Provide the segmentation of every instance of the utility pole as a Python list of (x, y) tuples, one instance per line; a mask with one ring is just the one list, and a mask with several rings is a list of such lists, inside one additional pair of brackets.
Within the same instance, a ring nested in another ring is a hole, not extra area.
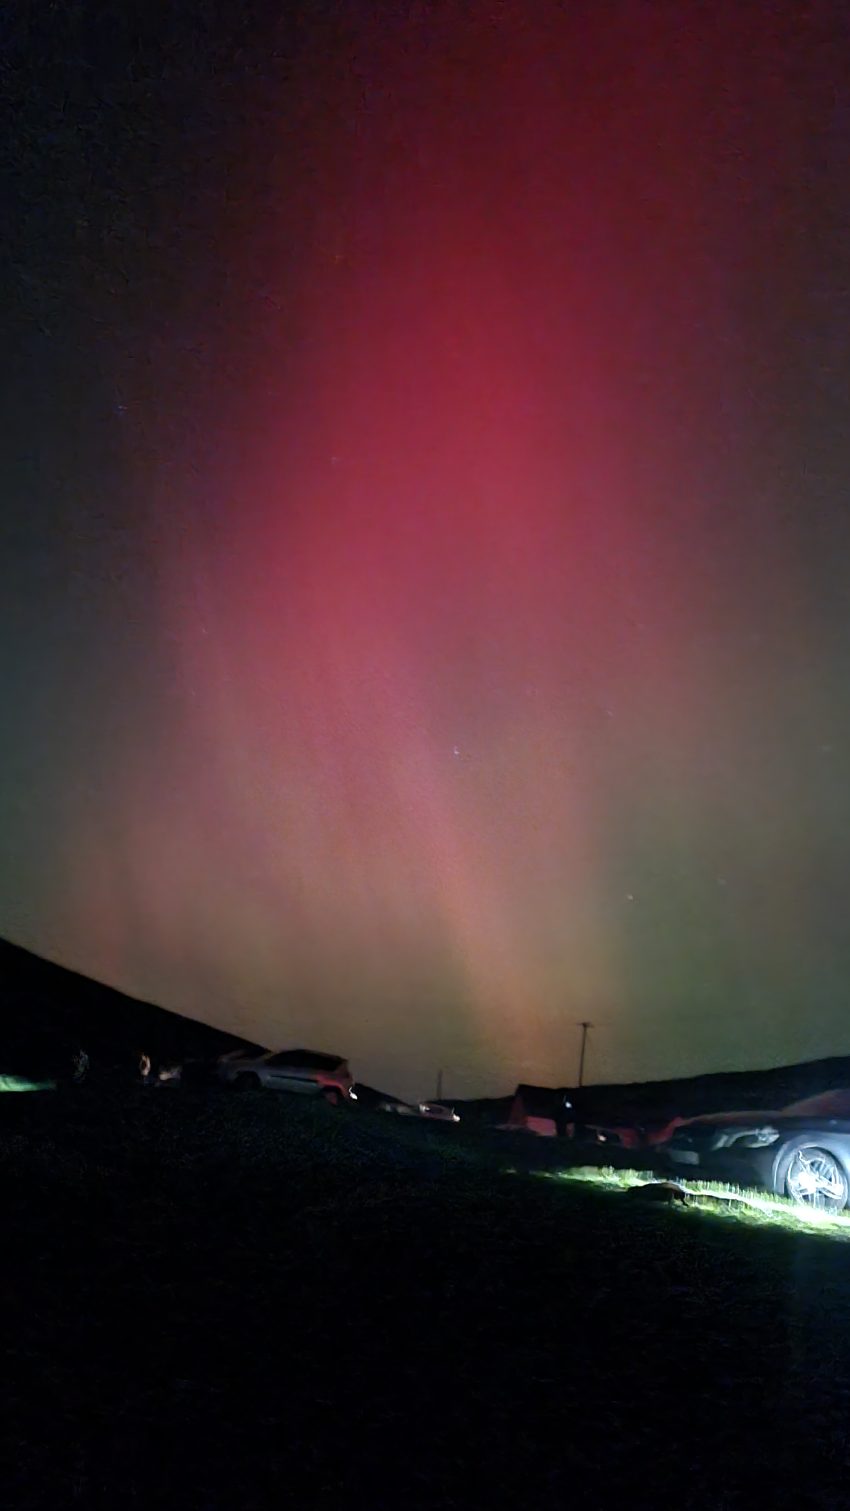
[(594, 1026), (590, 1021), (582, 1021), (578, 1025), (582, 1031), (581, 1035), (580, 1054), (578, 1077), (578, 1086), (580, 1089), (583, 1085), (583, 1079), (588, 1031)]

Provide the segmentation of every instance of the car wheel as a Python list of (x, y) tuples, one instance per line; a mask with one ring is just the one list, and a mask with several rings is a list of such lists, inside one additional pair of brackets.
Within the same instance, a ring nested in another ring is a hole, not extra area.
[(243, 1093), (260, 1091), (262, 1084), (259, 1077), (253, 1072), (242, 1072), (236, 1078), (234, 1084), (234, 1089)]
[(830, 1212), (841, 1212), (847, 1205), (850, 1194), (850, 1183), (845, 1172), (835, 1157), (827, 1151), (815, 1145), (805, 1144), (793, 1149), (785, 1173), (784, 1186), (785, 1194), (799, 1204)]

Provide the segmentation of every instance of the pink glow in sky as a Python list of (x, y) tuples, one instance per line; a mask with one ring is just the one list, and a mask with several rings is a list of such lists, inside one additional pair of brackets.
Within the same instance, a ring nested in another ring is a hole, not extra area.
[[(112, 756), (97, 787), (83, 779), (95, 735), (79, 734), (64, 794), (61, 876), (48, 902), (43, 887), (15, 935), (119, 985), (273, 1045), (303, 1042), (348, 1053), (359, 1077), (413, 1096), (431, 1091), (438, 1066), (457, 1096), (508, 1090), (515, 1080), (570, 1081), (576, 1073), (579, 1018), (593, 1020), (590, 1079), (659, 1076), (847, 1051), (834, 1008), (847, 952), (834, 904), (845, 716), (836, 712), (843, 675), (817, 564), (799, 546), (800, 456), (811, 446), (810, 422), (789, 397), (813, 267), (798, 226), (817, 207), (808, 164), (821, 130), (815, 74), (782, 75), (789, 40), (708, 11), (689, 28), (663, 7), (610, 7), (607, 22), (508, 5), (386, 20), (352, 9), (350, 26), (315, 30), (283, 85), (239, 128), (211, 262), (225, 294), (195, 308), (193, 335), (205, 363), (142, 476), (137, 460), (148, 417), (127, 416), (127, 470), (146, 517), (144, 611), (83, 697)], [(172, 337), (157, 331), (150, 361), (167, 387)]]

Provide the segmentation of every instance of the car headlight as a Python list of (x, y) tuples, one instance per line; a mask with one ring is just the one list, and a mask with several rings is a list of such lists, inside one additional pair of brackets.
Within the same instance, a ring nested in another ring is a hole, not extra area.
[(736, 1141), (746, 1148), (759, 1148), (769, 1146), (778, 1140), (780, 1136), (779, 1130), (774, 1127), (767, 1126), (750, 1131)]

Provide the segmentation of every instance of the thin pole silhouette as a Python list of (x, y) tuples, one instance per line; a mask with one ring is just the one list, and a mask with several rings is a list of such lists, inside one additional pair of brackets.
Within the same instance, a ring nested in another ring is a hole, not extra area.
[(582, 1031), (581, 1037), (580, 1054), (578, 1077), (578, 1087), (581, 1088), (583, 1084), (587, 1039), (589, 1029), (593, 1027), (593, 1024), (587, 1021), (583, 1021), (578, 1024)]

